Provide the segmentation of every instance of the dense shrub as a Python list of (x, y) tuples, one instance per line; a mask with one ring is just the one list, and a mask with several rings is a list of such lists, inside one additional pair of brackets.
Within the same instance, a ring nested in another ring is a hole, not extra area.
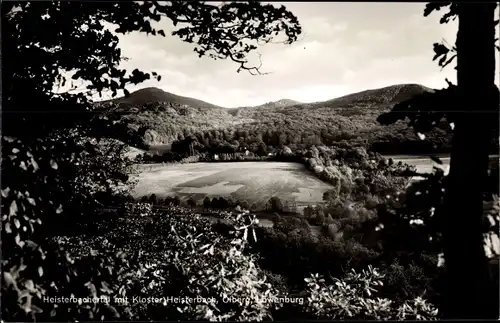
[(130, 160), (124, 156), (125, 150), (124, 145), (113, 141), (98, 140), (82, 136), (87, 130), (78, 128), (56, 131), (38, 139), (2, 137), (2, 268), (3, 272), (2, 297), (2, 319), (7, 320), (20, 320), (31, 319), (31, 315), (38, 313), (40, 306), (34, 299), (39, 299), (50, 283), (45, 280), (45, 276), (50, 270), (50, 266), (65, 260), (54, 256), (54, 251), (46, 245), (47, 237), (56, 234), (74, 235), (84, 230), (91, 236), (100, 234), (116, 224), (116, 216), (108, 214), (105, 223), (96, 224), (96, 218), (100, 216), (95, 210), (105, 205), (118, 202), (115, 198), (128, 188), (129, 184), (133, 185), (128, 175), (133, 171)]
[[(24, 197), (23, 207), (29, 209), (33, 198), (19, 190), (2, 190), (2, 197), (7, 200), (4, 232), (13, 239), (1, 242), (9, 251), (6, 263), (9, 269), (4, 276), (3, 298), (17, 301), (5, 302), (4, 317), (22, 321), (34, 315), (40, 320), (151, 319), (261, 319), (276, 312), (276, 304), (262, 304), (257, 302), (245, 304), (224, 304), (216, 309), (207, 304), (183, 307), (148, 304), (129, 306), (122, 304), (95, 304), (89, 305), (65, 304), (58, 307), (39, 301), (44, 296), (64, 296), (73, 294), (77, 297), (170, 296), (204, 295), (221, 299), (224, 293), (255, 299), (267, 292), (277, 296), (286, 288), (303, 286), (303, 277), (313, 272), (340, 278), (351, 268), (359, 270), (371, 264), (380, 265), (383, 271), (391, 274), (388, 285), (381, 289), (381, 294), (396, 302), (419, 295), (424, 287), (430, 286), (429, 293), (434, 293), (432, 284), (425, 277), (429, 274), (432, 261), (414, 262), (406, 250), (424, 250), (398, 243), (408, 231), (399, 230), (400, 238), (392, 236), (381, 245), (379, 234), (387, 234), (387, 229), (366, 235), (368, 240), (375, 237), (376, 244), (360, 238), (368, 226), (360, 225), (373, 218), (374, 206), (362, 207), (369, 200), (373, 205), (382, 202), (377, 209), (381, 219), (389, 223), (394, 210), (402, 202), (383, 197), (393, 186), (391, 171), (383, 162), (375, 169), (359, 169), (363, 163), (358, 160), (351, 162), (339, 158), (334, 160), (320, 160), (321, 167), (333, 174), (338, 189), (327, 195), (327, 207), (310, 209), (311, 219), (281, 217), (273, 229), (259, 229), (258, 240), (252, 241), (250, 250), (260, 255), (260, 260), (232, 242), (239, 241), (244, 245), (240, 236), (225, 237), (214, 233), (209, 223), (180, 208), (174, 208), (161, 216), (152, 212), (152, 204), (160, 203), (155, 195), (143, 198), (143, 204), (127, 204), (125, 223), (112, 216), (113, 225), (106, 224), (101, 237), (57, 238), (42, 247), (28, 237), (24, 238), (19, 235), (23, 227), (36, 226), (38, 222), (16, 222), (16, 215), (21, 204), (13, 203), (13, 197)], [(314, 236), (311, 227), (313, 219), (326, 226), (326, 236)], [(214, 268), (229, 258), (224, 268), (235, 275), (229, 278), (216, 276)], [(229, 201), (222, 198), (215, 198), (210, 202), (220, 208), (229, 208)], [(265, 274), (260, 267), (273, 273), (275, 286), (263, 281)], [(181, 205), (180, 197), (166, 197), (165, 205)], [(321, 157), (327, 149), (312, 149), (308, 158)], [(24, 261), (31, 264), (27, 269), (23, 263), (7, 262), (22, 254)], [(210, 253), (198, 255), (196, 250), (204, 245)], [(398, 265), (388, 265), (388, 259), (401, 261)], [(407, 201), (405, 207), (423, 205)], [(359, 317), (367, 317), (372, 314), (359, 312)], [(335, 151), (334, 156), (342, 156), (342, 152)], [(179, 231), (171, 233), (172, 226)], [(20, 305), (24, 312), (16, 311)], [(97, 226), (99, 221), (90, 221)], [(397, 220), (395, 229), (400, 227)]]
[[(342, 277), (349, 268), (361, 269), (371, 264), (379, 257), (379, 253), (365, 247), (353, 239), (335, 241), (329, 238), (313, 235), (309, 226), (299, 225), (286, 221), (282, 224), (278, 224), (271, 228), (258, 228), (258, 241), (252, 244), (252, 250), (261, 255), (260, 265), (264, 268), (289, 278), (290, 284), (299, 286), (303, 285), (303, 277), (308, 275), (313, 269), (319, 273), (326, 275), (330, 274), (336, 277)], [(293, 272), (288, 268), (294, 268)]]
[(308, 278), (304, 279), (307, 283), (307, 294), (306, 311), (312, 314), (310, 318), (321, 319), (351, 319), (374, 320), (402, 320), (406, 319), (415, 320), (423, 320), (436, 319), (438, 312), (435, 307), (419, 297), (414, 299), (408, 300), (401, 304), (396, 304), (389, 299), (376, 297), (377, 288), (383, 285), (382, 276), (378, 270), (369, 266), (367, 270), (363, 270), (360, 274), (353, 271), (349, 272), (343, 279), (333, 278), (333, 284), (329, 285), (325, 284), (323, 277), (317, 274), (313, 274)]
[(149, 200), (150, 203), (154, 205), (157, 205), (158, 203), (158, 199), (156, 195), (157, 194), (151, 194)]
[[(277, 295), (277, 290), (265, 281), (265, 276), (255, 264), (255, 257), (242, 253), (253, 222), (243, 218), (237, 221), (239, 230), (233, 230), (231, 238), (225, 238), (212, 232), (210, 222), (181, 209), (173, 209), (167, 213), (153, 213), (148, 205), (140, 204), (134, 205), (128, 204), (128, 212), (119, 229), (103, 236), (82, 242), (81, 237), (68, 239), (63, 237), (52, 239), (49, 246), (51, 260), (62, 256), (65, 262), (51, 261), (40, 273), (42, 287), (36, 288), (32, 281), (22, 279), (23, 267), (18, 267), (5, 276), (7, 284), (4, 295), (24, 294), (21, 285), (28, 289), (27, 303), (22, 303), (23, 308), (31, 308), (31, 313), (44, 320), (143, 319), (188, 319), (235, 320), (252, 319), (261, 320), (270, 314), (270, 309), (278, 304), (258, 302), (262, 297)], [(162, 301), (157, 304), (133, 303), (133, 297), (156, 297), (160, 299), (167, 296), (211, 299), (216, 303), (175, 304)], [(70, 296), (77, 297), (95, 297), (112, 301), (84, 305), (73, 303), (56, 304), (40, 301), (44, 297)], [(231, 296), (240, 299), (249, 299), (248, 303), (222, 301)], [(129, 303), (117, 303), (113, 301), (114, 297), (129, 297)], [(15, 307), (10, 306), (6, 309), (11, 314)], [(146, 224), (155, 222), (153, 226)]]
[[(298, 272), (294, 279), (302, 281), (308, 270), (324, 268), (324, 272), (342, 277), (342, 266), (348, 259), (351, 267), (365, 267), (373, 257), (356, 242), (330, 242), (330, 249), (320, 246), (328, 241), (303, 240), (310, 236), (307, 222), (301, 219), (285, 220), (290, 226), (287, 231), (299, 226), (304, 229), (280, 236), (283, 242), (290, 238), (293, 244), (285, 244), (283, 251), (259, 249), (259, 242), (267, 245), (263, 228), (252, 231), (257, 221), (246, 213), (220, 212), (221, 218), (231, 220), (233, 224), (222, 235), (205, 219), (187, 209), (172, 206), (167, 211), (153, 212), (151, 204), (128, 203), (125, 207), (125, 216), (116, 228), (102, 236), (89, 239), (57, 237), (49, 241), (44, 256), (51, 260), (40, 273), (40, 287), (32, 286), (32, 281), (24, 279), (22, 266), (10, 271), (4, 291), (4, 295), (22, 294), (22, 286), (31, 292), (27, 303), (21, 303), (24, 307), (31, 306), (31, 313), (39, 320), (166, 320), (204, 319), (215, 320), (261, 320), (275, 316), (287, 318), (290, 305), (280, 310), (282, 303), (261, 301), (275, 297), (304, 297), (303, 294), (290, 294), (294, 282), (289, 280), (287, 273), (292, 265), (306, 267)], [(324, 290), (321, 297), (309, 288), (308, 292), (311, 299), (305, 301), (306, 306), (294, 309), (295, 313), (317, 318), (332, 317), (343, 314), (317, 311), (320, 302), (323, 309), (334, 308), (342, 301), (352, 312), (351, 318), (377, 318), (377, 313), (374, 309), (377, 300), (365, 294), (366, 307), (359, 308), (359, 299), (340, 293), (330, 297)], [(40, 301), (42, 297), (68, 296), (81, 297), (94, 297), (110, 301), (83, 305), (75, 303), (54, 304)], [(257, 261), (257, 250), (260, 258), (276, 261), (284, 272), (281, 276), (276, 270), (262, 270), (260, 263), (265, 265), (266, 261)], [(182, 304), (164, 301), (163, 297), (198, 298), (198, 302)], [(158, 303), (139, 303), (131, 301), (135, 297), (157, 297)], [(401, 317), (381, 308), (378, 313), (383, 318)], [(15, 308), (13, 304), (6, 309), (11, 317), (26, 319), (26, 315), (11, 315)], [(427, 310), (424, 305), (412, 315), (426, 315)], [(333, 279), (332, 283), (354, 284), (348, 275), (345, 282)], [(230, 302), (225, 299), (232, 296), (245, 302)], [(298, 257), (297, 262), (284, 262), (292, 255)], [(122, 299), (128, 297), (129, 302), (116, 302), (115, 297)], [(316, 259), (310, 258), (314, 250), (318, 250)], [(308, 243), (310, 248), (297, 252)], [(52, 261), (65, 258), (64, 262)]]
[(283, 211), (284, 207), (283, 204), (279, 198), (275, 196), (270, 199), (266, 205), (266, 209), (269, 211), (274, 212), (279, 212)]
[(195, 200), (191, 197), (187, 200), (186, 204), (187, 202), (187, 206), (192, 207), (193, 207), (193, 208), (197, 206), (197, 204)]
[(207, 196), (206, 196), (203, 201), (203, 207), (207, 209), (210, 208), (212, 203), (211, 202), (210, 198)]

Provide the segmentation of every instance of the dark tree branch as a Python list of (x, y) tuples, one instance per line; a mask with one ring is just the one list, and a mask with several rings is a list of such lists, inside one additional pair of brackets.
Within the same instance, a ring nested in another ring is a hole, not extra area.
[[(88, 96), (84, 92), (65, 96), (52, 93), (53, 86), (59, 83), (61, 71), (75, 71), (72, 79), (82, 81), (86, 86), (87, 91), (96, 92), (100, 95), (107, 90), (115, 96), (129, 84), (137, 84), (152, 78), (160, 79), (161, 75), (136, 70), (127, 71), (118, 67), (123, 58), (119, 45), (119, 38), (107, 29), (102, 22), (117, 25), (116, 33), (141, 32), (150, 35), (167, 36), (163, 30), (155, 28), (154, 23), (167, 16), (176, 27), (180, 22), (184, 25), (172, 33), (183, 41), (193, 43), (199, 56), (207, 56), (213, 59), (229, 59), (238, 64), (238, 72), (245, 70), (254, 75), (265, 75), (261, 72), (262, 60), (255, 66), (250, 65), (247, 56), (256, 50), (259, 44), (271, 42), (276, 35), (285, 34), (284, 44), (290, 44), (296, 41), (302, 30), (296, 17), (283, 6), (279, 7), (254, 1), (230, 3), (219, 5), (202, 2), (122, 2), (118, 3), (102, 2), (98, 6), (83, 2), (24, 2), (3, 4), (4, 14), (2, 30), (3, 49), (2, 58), (10, 63), (3, 66), (3, 83), (10, 85), (4, 95), (3, 112), (15, 111), (20, 123), (11, 122), (2, 130), (17, 132), (23, 128), (50, 128), (58, 124), (67, 124), (75, 116), (78, 121), (78, 111), (88, 111)], [(32, 110), (51, 110), (52, 117), (43, 122), (37, 117), (35, 121), (29, 116)], [(53, 117), (55, 110), (68, 115), (62, 119)], [(28, 120), (32, 120), (33, 125), (23, 126)]]

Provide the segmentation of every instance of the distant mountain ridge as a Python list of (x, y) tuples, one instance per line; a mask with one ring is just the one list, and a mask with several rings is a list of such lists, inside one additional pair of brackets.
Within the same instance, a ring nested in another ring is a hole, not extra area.
[[(346, 95), (328, 100), (309, 103), (305, 103), (290, 99), (281, 99), (254, 106), (248, 106), (228, 109), (233, 110), (241, 108), (283, 108), (300, 105), (313, 106), (329, 106), (348, 107), (352, 105), (367, 103), (372, 104), (376, 102), (381, 103), (401, 102), (424, 92), (433, 92), (434, 90), (419, 84), (398, 84), (380, 88), (367, 90)], [(138, 106), (157, 103), (171, 103), (175, 105), (184, 105), (196, 108), (202, 108), (227, 109), (223, 107), (197, 99), (174, 94), (155, 87), (148, 87), (132, 92), (129, 96), (116, 98), (95, 103), (102, 104), (123, 104), (137, 107)]]
[[(347, 106), (367, 102), (390, 102), (395, 101), (399, 102), (410, 98), (418, 94), (425, 92), (433, 92), (434, 90), (419, 84), (398, 84), (375, 89), (367, 90), (350, 94), (324, 101), (320, 101), (309, 103), (305, 103), (290, 99), (281, 99), (254, 106), (246, 106), (240, 108), (265, 108), (276, 107), (281, 108), (298, 105), (332, 105)], [(136, 106), (144, 105), (154, 103), (161, 103), (166, 102), (181, 105), (185, 105), (197, 108), (212, 108), (223, 109), (224, 107), (213, 104), (197, 99), (174, 94), (155, 87), (147, 87), (133, 92), (126, 96), (103, 101), (95, 102), (98, 104), (124, 104)], [(238, 107), (228, 109), (238, 109)]]
[(222, 107), (200, 100), (188, 97), (186, 97), (174, 94), (155, 87), (148, 87), (146, 88), (140, 89), (131, 93), (127, 96), (105, 101), (101, 103), (127, 104), (125, 105), (139, 106), (154, 103), (161, 103), (166, 102), (181, 105), (185, 105), (198, 108), (212, 109), (222, 109)]
[(425, 92), (433, 92), (434, 90), (419, 84), (397, 84), (380, 88), (367, 90), (346, 95), (325, 101), (313, 103), (311, 105), (333, 106), (338, 107), (350, 107), (354, 105), (358, 105), (379, 103), (398, 103)]
[(280, 100), (268, 102), (264, 104), (256, 106), (253, 107), (266, 107), (270, 108), (275, 107), (285, 107), (302, 104), (304, 103), (297, 101), (289, 99), (280, 99)]
[(153, 87), (149, 87), (133, 92), (128, 96), (98, 103), (107, 107), (107, 111), (119, 112), (122, 123), (129, 130), (121, 130), (129, 136), (140, 136), (146, 145), (158, 145), (169, 144), (188, 133), (211, 130), (240, 129), (251, 127), (252, 124), (259, 124), (261, 128), (269, 124), (285, 124), (287, 128), (320, 129), (338, 129), (338, 131), (361, 131), (370, 137), (374, 136), (373, 131), (398, 133), (399, 129), (379, 125), (376, 120), (377, 116), (387, 111), (395, 104), (426, 92), (433, 92), (430, 88), (417, 84), (398, 84), (376, 89), (371, 89), (320, 102), (304, 103), (289, 99), (282, 99), (256, 106), (227, 109), (198, 99), (176, 95)]

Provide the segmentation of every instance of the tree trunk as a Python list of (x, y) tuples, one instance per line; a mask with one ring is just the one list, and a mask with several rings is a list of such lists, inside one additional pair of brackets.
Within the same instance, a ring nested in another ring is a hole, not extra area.
[[(488, 150), (498, 118), (498, 93), (494, 84), (495, 74), (495, 50), (494, 3), (458, 3), (459, 28), (457, 36), (457, 80), (461, 106), (457, 106), (456, 110), (466, 110), (457, 113), (451, 155), (449, 180), (446, 191), (445, 199), (446, 211), (443, 230), (445, 265), (447, 272), (447, 300), (444, 313), (446, 318), (468, 319), (485, 317), (498, 318), (498, 286), (494, 286), (497, 295), (488, 295), (487, 261), (483, 247), (483, 194), (488, 168)], [(491, 300), (496, 296), (496, 302)]]

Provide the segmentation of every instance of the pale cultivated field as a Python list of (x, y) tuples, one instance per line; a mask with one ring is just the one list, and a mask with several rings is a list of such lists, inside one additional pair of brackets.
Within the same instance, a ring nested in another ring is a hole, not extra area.
[[(396, 163), (400, 161), (409, 165), (415, 166), (417, 168), (417, 172), (422, 173), (432, 173), (434, 167), (440, 168), (444, 170), (445, 174), (448, 174), (449, 170), (450, 157), (441, 157), (442, 165), (436, 163), (427, 157), (420, 157), (416, 158), (411, 156), (385, 156), (388, 158), (393, 158), (394, 162)], [(420, 177), (414, 177), (413, 181), (414, 180), (423, 179)]]
[(134, 191), (134, 196), (139, 197), (155, 193), (158, 197), (173, 196), (177, 195), (183, 199), (192, 197), (200, 203), (206, 197), (229, 197), (239, 201), (245, 201), (262, 206), (273, 196), (278, 196), (283, 202), (292, 202), (298, 204), (314, 204), (322, 202), (322, 196), (324, 192), (332, 188), (332, 186), (318, 179), (308, 172), (303, 165), (295, 163), (275, 162), (232, 162), (228, 163), (198, 163), (169, 166), (154, 166), (150, 169), (144, 167), (138, 177), (138, 184)]
[[(405, 156), (401, 155), (402, 156), (385, 156), (388, 158), (392, 158), (396, 163), (400, 161), (409, 165), (416, 166), (418, 173), (431, 173), (434, 167), (443, 169), (445, 174), (447, 175), (449, 171), (450, 162), (450, 158), (445, 156), (440, 156), (440, 160), (442, 161), (442, 165), (438, 164), (433, 161), (428, 157)], [(493, 162), (500, 157), (497, 155), (490, 155), (490, 162)], [(413, 180), (417, 180), (422, 179), (421, 177), (414, 177)]]
[[(316, 178), (305, 169), (303, 165), (295, 163), (273, 162), (231, 162), (227, 163), (199, 163), (164, 166), (160, 164), (138, 166), (141, 172), (137, 178), (138, 183), (132, 195), (139, 197), (155, 193), (158, 197), (173, 196), (177, 195), (183, 199), (192, 197), (200, 203), (206, 195), (211, 198), (221, 196), (263, 205), (273, 196), (278, 196), (282, 201), (295, 202), (300, 209), (309, 204), (314, 204), (322, 202), (322, 194), (332, 186)], [(443, 165), (438, 165), (426, 157), (402, 156), (392, 156), (395, 162), (401, 161), (410, 165), (416, 166), (418, 171), (424, 173), (432, 172), (433, 166), (442, 167), (447, 174), (449, 166), (449, 158), (442, 158)]]
[[(141, 172), (137, 177), (138, 183), (133, 193), (134, 197), (139, 197), (155, 193), (158, 197), (173, 196), (177, 195), (183, 199), (192, 197), (200, 204), (205, 196), (214, 197), (222, 196), (263, 206), (273, 196), (277, 196), (283, 201), (293, 202), (297, 204), (299, 210), (308, 204), (322, 203), (322, 194), (333, 187), (318, 179), (308, 172), (303, 165), (294, 163), (274, 162), (233, 162), (231, 163), (200, 163), (164, 166), (160, 164), (148, 165), (137, 165)], [(441, 157), (442, 166), (425, 157), (405, 156), (385, 156), (393, 159), (396, 163), (400, 161), (416, 167), (418, 172), (425, 173), (431, 173), (434, 166), (444, 169), (447, 175), (449, 168), (449, 157)], [(266, 227), (273, 227), (273, 221), (260, 218), (260, 225)], [(496, 251), (500, 250), (500, 243), (496, 235), (489, 245), (493, 245)], [(313, 234), (320, 235), (320, 227), (311, 226)]]

